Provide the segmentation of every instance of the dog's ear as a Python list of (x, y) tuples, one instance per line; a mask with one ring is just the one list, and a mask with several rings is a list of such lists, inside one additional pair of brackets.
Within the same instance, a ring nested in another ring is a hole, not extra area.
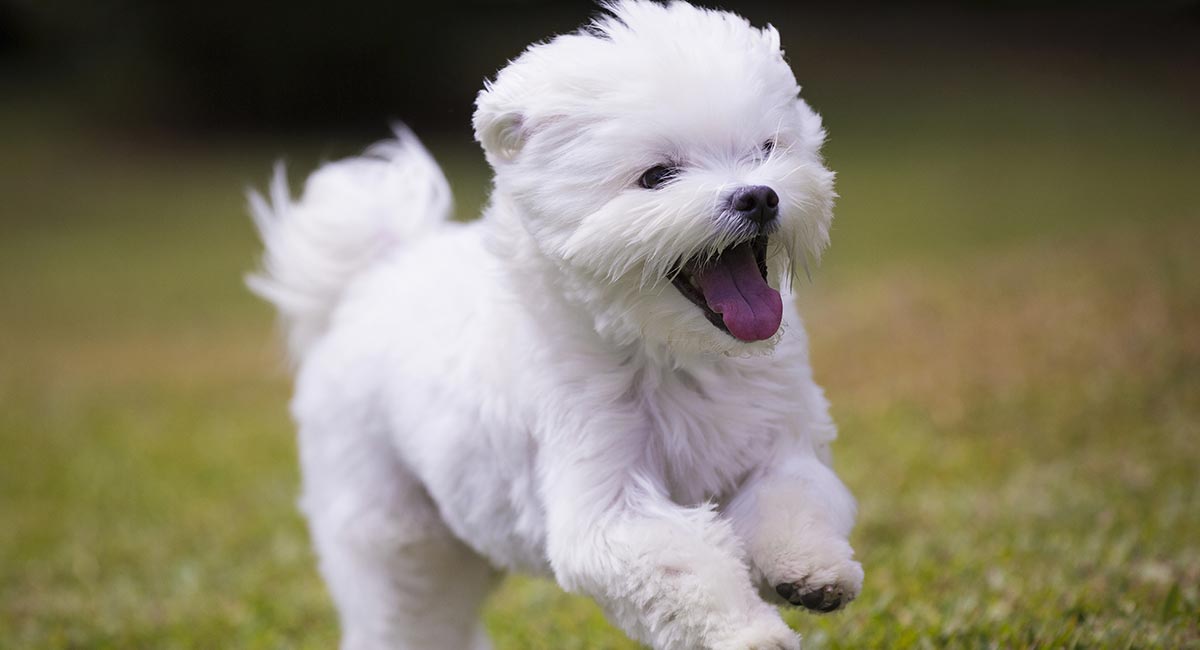
[(500, 160), (506, 162), (513, 160), (523, 146), (525, 137), (524, 118), (520, 113), (508, 112), (495, 115), (489, 115), (485, 117), (477, 112), (475, 122), (475, 134), (487, 154)]
[(519, 109), (502, 100), (494, 88), (490, 84), (478, 96), (473, 121), (475, 136), (482, 146), (490, 162), (494, 165), (511, 161), (517, 156), (524, 144), (527, 134), (527, 127), (525, 117)]

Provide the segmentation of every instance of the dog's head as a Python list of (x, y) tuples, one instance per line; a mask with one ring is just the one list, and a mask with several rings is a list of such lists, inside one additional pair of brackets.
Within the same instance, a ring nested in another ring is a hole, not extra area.
[(531, 46), (479, 94), (474, 129), (496, 174), (496, 193), (512, 206), (541, 253), (577, 281), (565, 284), (593, 311), (597, 328), (614, 337), (662, 343), (675, 350), (744, 353), (771, 349), (781, 334), (782, 299), (779, 290), (818, 257), (827, 243), (833, 198), (833, 174), (825, 168), (818, 152), (825, 136), (820, 119), (799, 96), (799, 87), (785, 59), (774, 27), (758, 29), (736, 15), (696, 8), (679, 1), (668, 5), (632, 0), (607, 6), (607, 12), (581, 31)]

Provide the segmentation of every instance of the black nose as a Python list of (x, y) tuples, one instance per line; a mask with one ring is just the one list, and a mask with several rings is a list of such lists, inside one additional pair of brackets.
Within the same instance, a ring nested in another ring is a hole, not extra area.
[(737, 214), (746, 219), (761, 225), (766, 224), (775, 219), (778, 215), (779, 197), (771, 187), (761, 186), (745, 186), (734, 191), (730, 198), (730, 206)]

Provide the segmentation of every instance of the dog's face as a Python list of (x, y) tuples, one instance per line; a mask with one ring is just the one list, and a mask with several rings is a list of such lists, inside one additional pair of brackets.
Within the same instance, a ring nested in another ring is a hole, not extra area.
[(475, 130), (496, 173), (496, 192), (512, 205), (540, 251), (573, 280), (562, 285), (593, 312), (598, 329), (621, 340), (658, 342), (680, 352), (746, 353), (771, 349), (782, 334), (782, 285), (803, 272), (827, 244), (833, 198), (832, 177), (818, 155), (824, 136), (819, 117), (804, 103), (773, 28), (757, 29), (733, 14), (701, 10), (679, 2), (668, 5), (634, 1), (618, 4), (584, 31), (533, 46), (503, 70), (478, 97)]

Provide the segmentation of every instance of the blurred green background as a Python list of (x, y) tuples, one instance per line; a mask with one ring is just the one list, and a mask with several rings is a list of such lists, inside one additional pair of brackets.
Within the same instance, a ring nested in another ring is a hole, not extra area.
[[(788, 614), (811, 647), (1200, 647), (1200, 11), (1194, 3), (856, 5), (852, 8), (729, 3), (724, 5), (778, 26), (805, 96), (827, 118), (829, 163), (840, 175), (833, 247), (799, 295), (812, 337), (814, 363), (841, 427), (836, 464), (862, 505), (854, 542), (868, 574), (863, 596), (844, 612), (825, 617)], [(245, 187), (264, 185), (274, 159), (286, 159), (296, 180), (321, 161), (351, 154), (386, 134), (389, 119), (408, 120), (446, 167), (463, 219), (478, 214), (489, 175), (469, 132), (470, 102), (484, 79), (529, 42), (582, 23), (590, 5), (494, 1), (453, 7), (355, 1), (320, 7), (288, 3), (0, 2), (0, 4), (0, 648), (329, 648), (337, 642), (336, 622), (294, 505), (298, 480), (292, 430), (285, 410), (290, 386), (267, 308), (241, 287), (259, 249), (243, 207)], [(498, 648), (633, 648), (583, 599), (565, 596), (548, 582), (511, 578), (489, 603), (486, 616)]]

